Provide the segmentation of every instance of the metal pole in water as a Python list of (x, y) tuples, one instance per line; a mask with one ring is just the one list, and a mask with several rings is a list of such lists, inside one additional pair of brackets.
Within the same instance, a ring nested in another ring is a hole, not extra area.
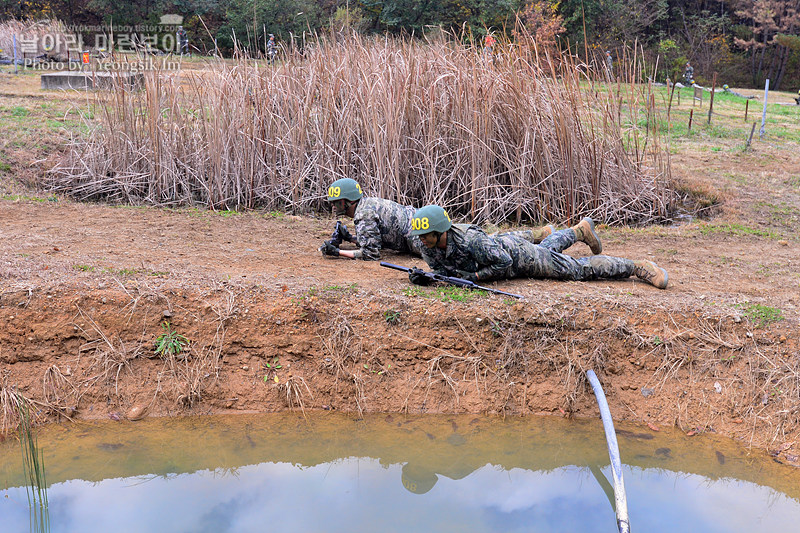
[(620, 533), (629, 533), (630, 529), (620, 456), (618, 444), (609, 407), (601, 385), (593, 370), (588, 370), (586, 374), (590, 382), (598, 404), (605, 432), (612, 471), (614, 493), (615, 497), (615, 508), (618, 528)]

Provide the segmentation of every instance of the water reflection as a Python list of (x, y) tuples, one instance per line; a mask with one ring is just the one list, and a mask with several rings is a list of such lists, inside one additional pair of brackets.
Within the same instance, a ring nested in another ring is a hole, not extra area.
[[(609, 472), (600, 423), (527, 418), (507, 421), (454, 417), (411, 419), (382, 416), (358, 422), (346, 417), (328, 417), (308, 423), (295, 416), (280, 415), (275, 417), (236, 417), (107, 424), (94, 428), (71, 426), (50, 428), (40, 439), (53, 484), (49, 489), (52, 531), (207, 531), (211, 532), (290, 531), (399, 531), (547, 531), (614, 532), (614, 513), (601, 481)], [(795, 470), (751, 458), (728, 441), (662, 436), (651, 439), (620, 436), (633, 531), (792, 531), (800, 515), (796, 492), (800, 486)], [(28, 516), (24, 488), (19, 488), (8, 442), (0, 445), (0, 480), (3, 488), (0, 506), (4, 532), (28, 532)], [(792, 487), (789, 495), (767, 485)], [(723, 465), (717, 460), (717, 452), (727, 457)]]

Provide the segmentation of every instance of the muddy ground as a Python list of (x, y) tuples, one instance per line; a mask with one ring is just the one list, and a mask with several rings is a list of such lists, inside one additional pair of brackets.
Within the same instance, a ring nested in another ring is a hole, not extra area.
[[(522, 301), (484, 294), (411, 287), (405, 274), (370, 263), (324, 258), (316, 250), (334, 226), (332, 217), (255, 212), (239, 214), (82, 204), (38, 190), (34, 182), (58, 155), (45, 145), (16, 146), (9, 135), (0, 144), (11, 163), (0, 175), (0, 371), (2, 391), (18, 390), (36, 403), (44, 419), (90, 419), (300, 409), (357, 412), (472, 413), (598, 417), (598, 409), (583, 372), (594, 368), (603, 383), (614, 416), (657, 429), (674, 425), (691, 436), (714, 431), (771, 451), (781, 463), (797, 464), (800, 453), (800, 371), (798, 327), (800, 316), (800, 151), (796, 142), (772, 138), (741, 151), (741, 140), (695, 137), (673, 147), (673, 173), (690, 197), (714, 204), (702, 219), (691, 216), (674, 225), (639, 228), (599, 228), (606, 255), (652, 259), (669, 271), (670, 286), (664, 292), (637, 280), (584, 282), (512, 280), (494, 286), (526, 297)], [(11, 109), (45, 107), (14, 86), (0, 97), (0, 104)], [(155, 354), (156, 341), (167, 331), (188, 344), (180, 354)], [(385, 260), (407, 266), (424, 266), (419, 258), (387, 253)], [(583, 256), (590, 251), (580, 242), (568, 252)]]

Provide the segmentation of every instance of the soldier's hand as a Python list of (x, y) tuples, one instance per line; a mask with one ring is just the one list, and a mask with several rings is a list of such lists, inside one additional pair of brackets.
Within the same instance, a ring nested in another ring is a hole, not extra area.
[(418, 268), (413, 268), (409, 273), (409, 279), (411, 283), (418, 285), (429, 285), (432, 281), (429, 277), (425, 275), (425, 272)]
[(339, 248), (329, 241), (327, 241), (319, 248), (323, 255), (328, 256), (337, 257), (341, 254)]
[(459, 278), (469, 281), (474, 283), (478, 281), (477, 273), (460, 270), (457, 270), (456, 272)]

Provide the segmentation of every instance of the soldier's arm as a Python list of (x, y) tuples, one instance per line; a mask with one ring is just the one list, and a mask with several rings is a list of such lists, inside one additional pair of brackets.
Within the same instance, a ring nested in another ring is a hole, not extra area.
[(356, 233), (356, 242), (360, 249), (353, 252), (353, 258), (365, 260), (379, 260), (382, 246), (382, 241), (379, 223), (377, 213), (371, 210), (359, 214), (354, 220), (354, 224)]
[(452, 276), (454, 271), (451, 272), (452, 269), (448, 269), (446, 265), (439, 260), (431, 251), (423, 247), (421, 254), (423, 259), (428, 265), (433, 273), (445, 276)]

